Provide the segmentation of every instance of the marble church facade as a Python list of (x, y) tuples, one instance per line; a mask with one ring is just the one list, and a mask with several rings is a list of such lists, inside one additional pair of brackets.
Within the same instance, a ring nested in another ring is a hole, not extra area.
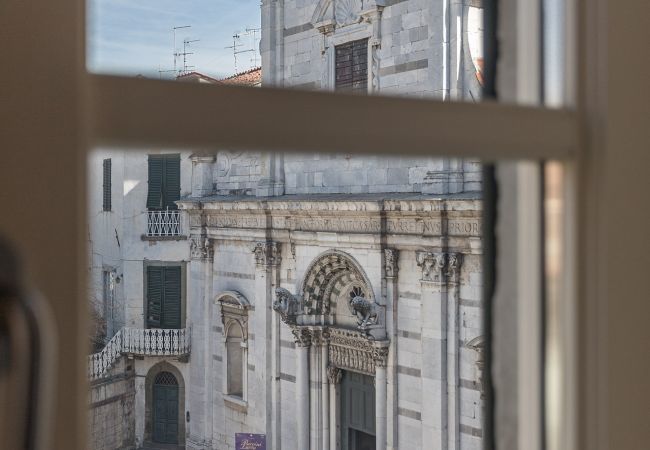
[[(135, 421), (123, 435), (137, 447), (155, 445), (156, 439), (191, 449), (235, 449), (235, 433), (264, 434), (267, 448), (287, 450), (441, 449), (479, 450), (482, 440), (482, 312), (481, 165), (476, 160), (362, 156), (226, 150), (192, 155), (180, 151), (179, 232), (170, 237), (140, 237), (142, 232), (125, 230), (124, 255), (137, 248), (137, 256), (125, 259), (120, 295), (124, 300), (124, 324), (90, 368), (93, 404), (104, 405), (114, 379), (126, 386), (114, 399), (129, 398), (129, 420)], [(480, 1), (410, 0), (263, 0), (262, 5), (262, 85), (473, 101), (480, 97)], [(179, 267), (180, 326), (151, 325), (151, 277), (146, 270), (150, 267)], [(135, 217), (144, 217), (146, 155), (140, 162), (140, 190), (129, 191)], [(93, 426), (102, 427), (108, 415), (94, 411)], [(159, 405), (174, 402), (171, 416)], [(116, 448), (103, 445), (99, 437), (93, 448)], [(396, 148), (394, 153), (408, 155), (408, 149)]]

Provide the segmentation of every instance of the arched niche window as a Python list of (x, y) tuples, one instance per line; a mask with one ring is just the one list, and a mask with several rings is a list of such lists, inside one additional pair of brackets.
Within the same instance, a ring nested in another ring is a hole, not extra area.
[(228, 291), (220, 294), (216, 297), (216, 302), (219, 306), (223, 325), (223, 344), (222, 348), (223, 374), (223, 392), (225, 400), (232, 406), (241, 408), (246, 406), (247, 395), (248, 339), (248, 311), (251, 305), (244, 296), (235, 291)]

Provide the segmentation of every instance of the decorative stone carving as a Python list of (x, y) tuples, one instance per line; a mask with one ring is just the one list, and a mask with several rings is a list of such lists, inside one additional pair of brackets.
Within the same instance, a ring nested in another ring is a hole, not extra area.
[(237, 322), (241, 326), (243, 334), (242, 339), (246, 342), (248, 331), (247, 327), (248, 315), (248, 311), (251, 305), (245, 297), (240, 293), (236, 291), (226, 291), (221, 293), (215, 298), (215, 302), (219, 305), (223, 327), (222, 332), (225, 337), (228, 329), (233, 322)]
[(422, 269), (422, 281), (437, 282), (442, 282), (442, 270), (445, 264), (446, 257), (444, 253), (436, 253), (424, 251), (420, 251), (416, 253), (416, 262)]
[(377, 324), (379, 313), (377, 303), (371, 302), (360, 296), (357, 296), (352, 298), (349, 303), (351, 310), (356, 317), (358, 328), (362, 331), (366, 331), (371, 326)]
[(460, 271), (460, 267), (462, 263), (462, 254), (458, 253), (447, 253), (447, 259), (446, 274), (449, 282), (458, 283), (459, 279)]
[(254, 245), (253, 251), (257, 265), (279, 265), (281, 260), (280, 248), (280, 244), (275, 242), (269, 241), (264, 242), (259, 242)]
[(375, 369), (375, 360), (373, 357), (373, 345), (366, 335), (358, 331), (335, 328), (330, 328), (329, 355), (329, 361), (333, 366), (370, 375), (374, 375)]
[(294, 340), (297, 346), (302, 347), (309, 347), (311, 344), (311, 331), (305, 327), (291, 326), (291, 331), (294, 337)]
[(195, 234), (190, 236), (190, 253), (191, 259), (200, 260), (211, 260), (213, 256), (213, 248), (212, 241), (204, 234)]
[(460, 268), (462, 261), (462, 254), (458, 253), (437, 253), (424, 251), (416, 252), (416, 262), (422, 269), (422, 281), (458, 283), (460, 272)]
[(275, 288), (276, 299), (273, 304), (273, 310), (280, 314), (282, 321), (287, 324), (290, 325), (296, 324), (296, 318), (300, 311), (300, 303), (298, 299), (286, 289), (279, 287)]
[(387, 278), (393, 278), (397, 276), (398, 270), (398, 250), (394, 249), (387, 248), (384, 250), (385, 264), (385, 270)]
[(361, 0), (335, 0), (335, 6), (334, 11), (336, 24), (341, 27), (361, 22)]
[(334, 366), (330, 365), (329, 365), (327, 369), (327, 376), (330, 384), (334, 384), (335, 385), (340, 384), (342, 377), (342, 370)]
[(387, 363), (387, 359), (389, 351), (388, 344), (387, 342), (378, 342), (373, 346), (372, 357), (375, 362), (376, 366), (382, 367), (386, 367)]
[(466, 348), (467, 347), (477, 352), (477, 356), (476, 365), (478, 372), (478, 381), (480, 385), (481, 389), (481, 398), (485, 397), (484, 396), (485, 388), (484, 384), (483, 373), (485, 366), (485, 339), (482, 335), (473, 339), (466, 344)]
[(371, 293), (371, 289), (367, 288), (369, 284), (361, 269), (354, 261), (352, 257), (343, 252), (332, 250), (321, 255), (307, 268), (301, 291), (303, 303), (307, 314), (329, 314), (329, 304), (331, 292), (335, 285), (341, 288), (356, 283), (364, 286), (364, 292)]
[(311, 329), (311, 341), (312, 345), (316, 346), (320, 346), (325, 344), (328, 342), (330, 334), (327, 328), (320, 329)]

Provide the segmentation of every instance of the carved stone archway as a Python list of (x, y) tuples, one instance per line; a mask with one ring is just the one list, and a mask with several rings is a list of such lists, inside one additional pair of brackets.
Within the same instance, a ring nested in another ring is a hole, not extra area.
[(329, 250), (316, 258), (306, 270), (300, 292), (300, 297), (306, 314), (321, 314), (326, 315), (330, 314), (332, 299), (338, 297), (342, 289), (351, 284), (355, 283), (363, 288), (367, 300), (374, 301), (374, 295), (368, 278), (362, 268), (350, 254), (337, 250)]
[[(337, 434), (338, 382), (342, 369), (370, 376), (375, 378), (376, 430), (377, 449), (386, 449), (386, 407), (387, 399), (386, 368), (389, 343), (386, 336), (384, 307), (376, 302), (371, 284), (364, 271), (351, 255), (337, 250), (330, 250), (316, 257), (308, 267), (303, 278), (299, 295), (294, 295), (284, 288), (276, 288), (273, 308), (291, 330), (296, 342), (296, 380), (297, 442), (299, 448), (310, 448), (310, 442), (319, 448), (334, 449), (339, 438)], [(321, 385), (323, 389), (319, 396), (311, 397), (309, 385)], [(338, 323), (337, 315), (349, 308), (348, 320)]]

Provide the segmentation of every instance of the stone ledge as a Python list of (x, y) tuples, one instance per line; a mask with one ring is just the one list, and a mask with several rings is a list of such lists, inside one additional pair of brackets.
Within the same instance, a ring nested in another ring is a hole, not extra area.
[(238, 397), (230, 395), (224, 395), (223, 398), (225, 406), (242, 413), (247, 414), (247, 402)]
[(176, 236), (148, 236), (143, 234), (142, 236), (141, 234), (141, 240), (144, 241), (180, 241), (187, 240), (188, 236), (184, 235)]

